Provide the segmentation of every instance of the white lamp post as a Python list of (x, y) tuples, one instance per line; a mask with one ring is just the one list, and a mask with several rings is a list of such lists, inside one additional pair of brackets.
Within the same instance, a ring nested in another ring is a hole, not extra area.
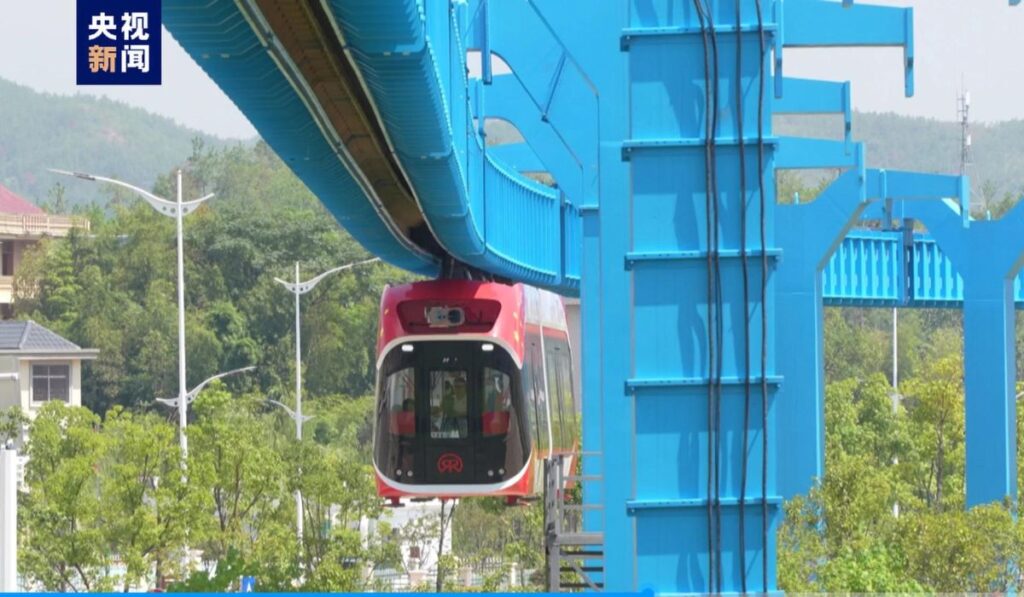
[(18, 591), (17, 582), (17, 476), (18, 461), (17, 452), (10, 446), (0, 445), (0, 592), (11, 593)]
[[(296, 440), (302, 442), (302, 424), (310, 418), (302, 415), (302, 402), (301, 395), (302, 381), (301, 358), (301, 314), (300, 297), (310, 291), (321, 281), (329, 275), (363, 265), (377, 262), (380, 258), (374, 258), (337, 267), (326, 271), (304, 282), (300, 281), (300, 267), (298, 262), (295, 263), (295, 282), (291, 283), (276, 277), (274, 279), (294, 295), (295, 307), (295, 360), (296, 366), (295, 393), (296, 405), (294, 411), (278, 401), (270, 401), (284, 408), (295, 422)], [(301, 499), (301, 493), (297, 490), (295, 495), (297, 514), (297, 533), (300, 545), (303, 537), (303, 509)]]
[[(314, 417), (299, 414), (288, 406), (276, 400), (267, 399), (267, 402), (275, 405), (286, 411), (289, 417), (295, 421), (297, 430), (297, 440), (301, 440), (301, 425)], [(301, 490), (297, 489), (295, 492), (296, 516), (296, 530), (298, 542), (301, 545), (303, 541), (304, 531), (304, 510), (302, 502)]]
[(178, 331), (179, 362), (178, 366), (179, 396), (177, 402), (179, 418), (179, 438), (183, 461), (187, 456), (187, 439), (185, 431), (187, 424), (187, 405), (191, 401), (187, 399), (186, 372), (183, 246), (183, 217), (194, 211), (203, 203), (214, 196), (212, 193), (198, 199), (186, 202), (182, 202), (182, 173), (180, 168), (177, 172), (177, 201), (173, 202), (156, 196), (142, 188), (114, 179), (82, 173), (51, 169), (50, 171), (58, 174), (76, 177), (84, 180), (110, 183), (134, 191), (159, 213), (176, 219), (177, 254)]

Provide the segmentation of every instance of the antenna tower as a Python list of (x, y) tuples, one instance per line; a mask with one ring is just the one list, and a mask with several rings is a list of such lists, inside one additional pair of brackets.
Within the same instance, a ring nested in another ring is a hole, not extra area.
[(962, 90), (958, 97), (958, 117), (961, 127), (961, 138), (960, 175), (966, 175), (968, 165), (970, 164), (972, 140), (970, 128), (970, 95), (969, 91)]

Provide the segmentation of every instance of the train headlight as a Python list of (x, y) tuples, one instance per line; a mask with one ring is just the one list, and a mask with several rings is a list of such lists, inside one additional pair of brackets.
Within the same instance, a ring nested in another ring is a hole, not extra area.
[(491, 343), (485, 343), (483, 344), (482, 344), (481, 348), (483, 352), (493, 352), (495, 346)]
[(401, 348), (402, 352), (409, 353), (413, 352), (415, 347), (411, 344), (403, 344)]

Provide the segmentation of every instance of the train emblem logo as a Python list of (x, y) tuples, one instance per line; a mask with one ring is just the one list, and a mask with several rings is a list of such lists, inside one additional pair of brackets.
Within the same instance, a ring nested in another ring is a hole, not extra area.
[(462, 458), (457, 454), (450, 452), (446, 452), (439, 457), (437, 463), (438, 472), (443, 474), (462, 473), (464, 465)]

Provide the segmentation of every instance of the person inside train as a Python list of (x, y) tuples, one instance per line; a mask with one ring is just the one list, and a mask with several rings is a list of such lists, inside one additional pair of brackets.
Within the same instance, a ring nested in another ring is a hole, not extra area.
[(509, 411), (511, 399), (508, 375), (488, 368), (485, 373), (490, 379), (485, 380), (485, 407), (481, 417), (484, 437), (503, 435), (507, 433), (509, 422)]
[(433, 427), (431, 436), (435, 438), (453, 439), (464, 438), (468, 436), (468, 422), (465, 415), (466, 402), (465, 385), (458, 387), (449, 380), (445, 380), (439, 413), (433, 417)]

